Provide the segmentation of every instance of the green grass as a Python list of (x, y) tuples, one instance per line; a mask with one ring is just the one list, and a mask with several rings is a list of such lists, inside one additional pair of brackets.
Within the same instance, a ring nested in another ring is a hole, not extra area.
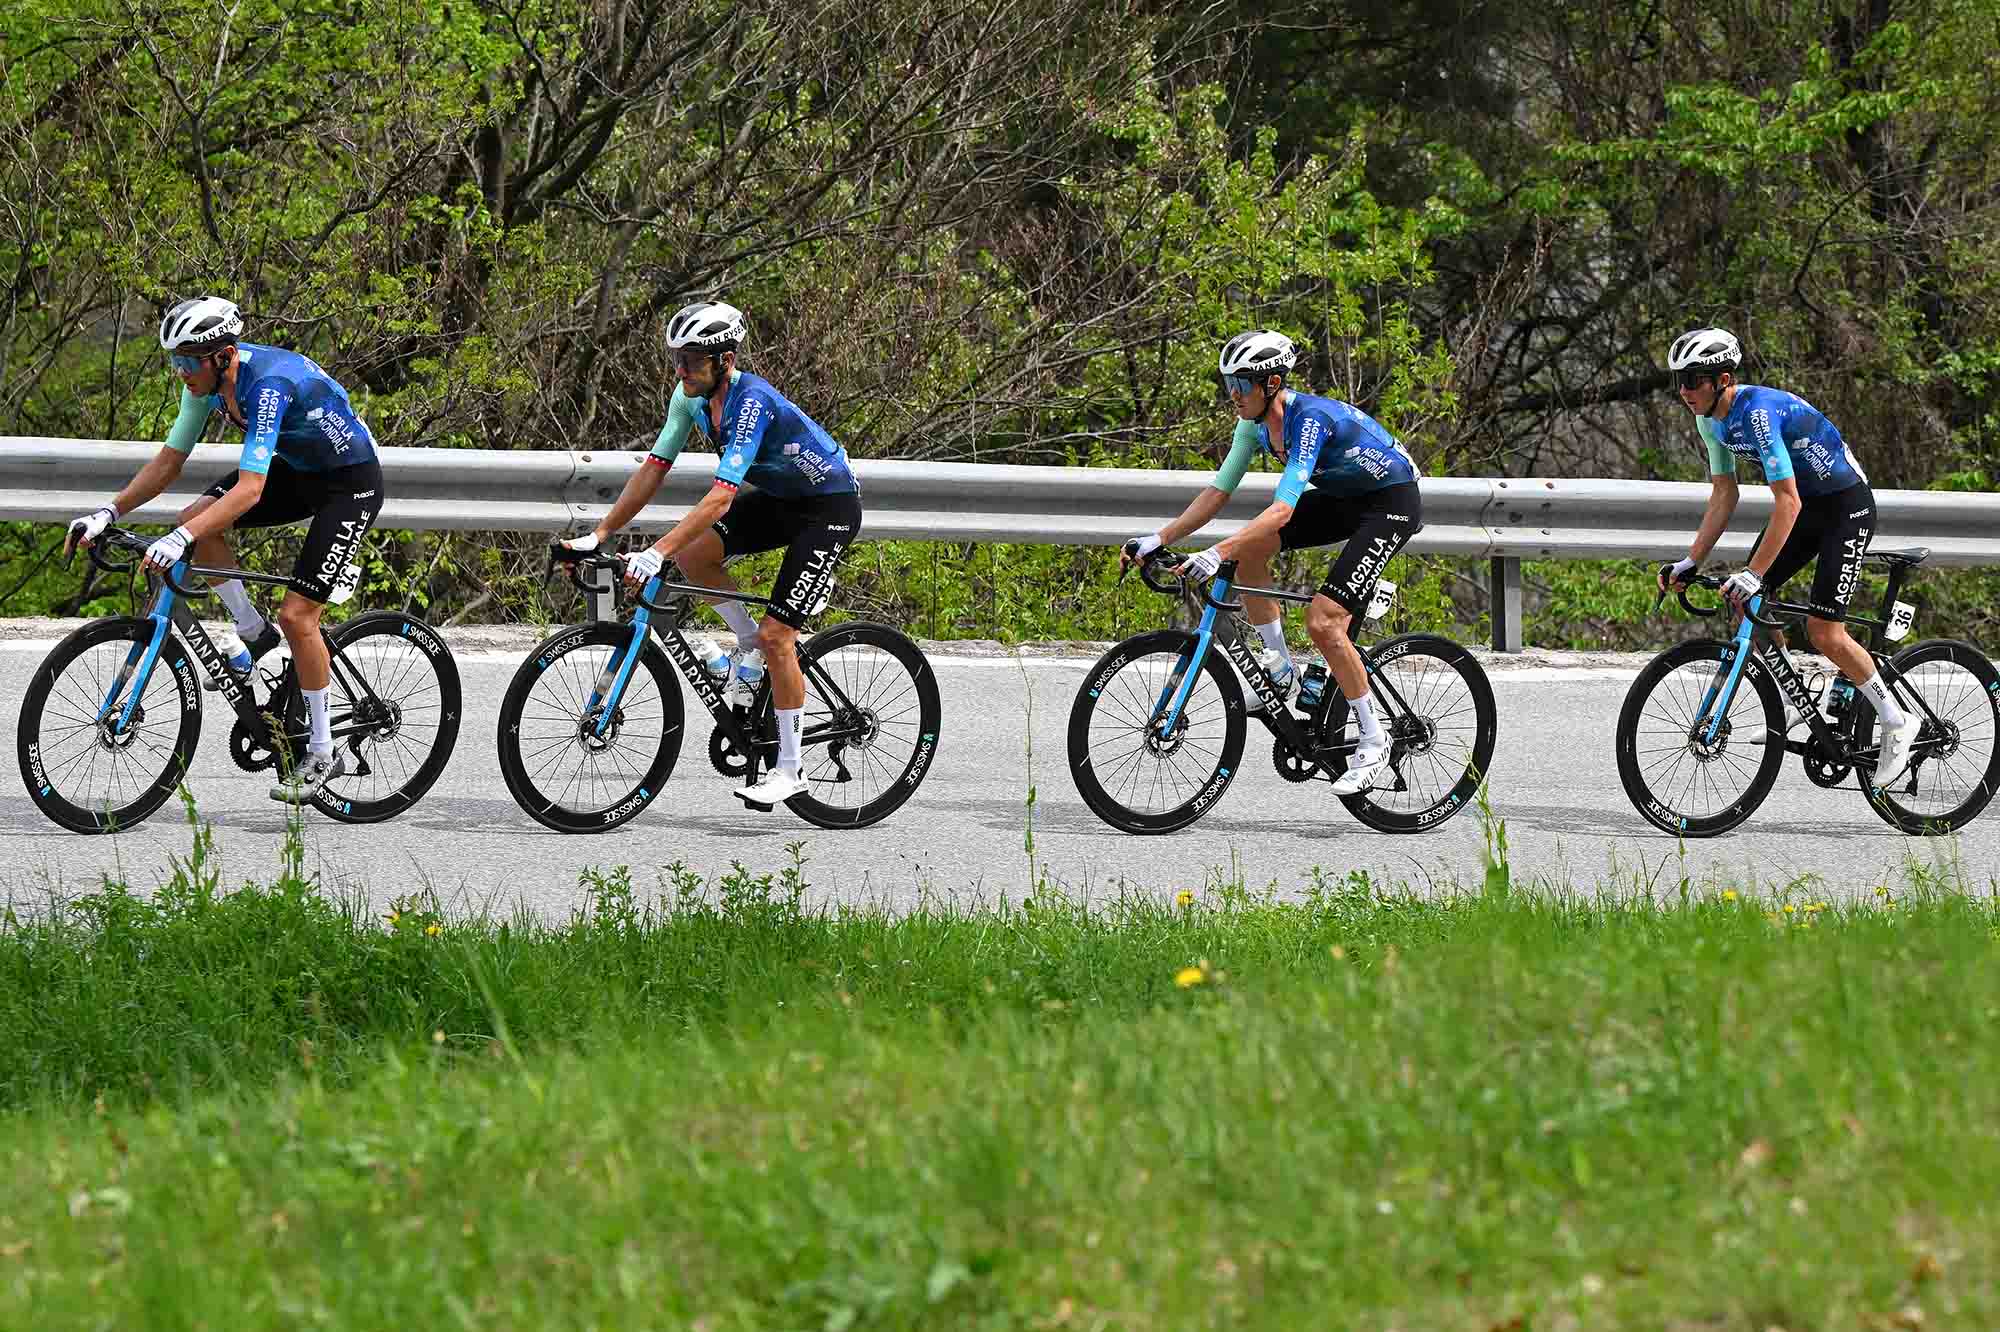
[(1524, 891), (1496, 857), (1479, 887), (1431, 899), (1315, 872), (1282, 897), (1213, 878), (1174, 903), (1127, 895), (1088, 905), (1048, 887), (984, 913), (933, 905), (901, 915), (807, 907), (807, 865), (703, 881), (673, 868), (643, 894), (620, 869), (592, 876), (586, 907), (567, 923), (449, 921), (408, 900), (386, 921), (322, 900), (293, 864), (277, 883), (222, 894), (198, 852), (157, 899), (108, 888), (0, 932), (0, 1099), (9, 1108), (0, 1186), (0, 1327), (936, 1327), (1801, 1328), (1996, 1326), (1994, 1178), (2000, 1177), (2000, 915), (1992, 902), (1919, 884), (1850, 908), (1716, 892), (1614, 899)]

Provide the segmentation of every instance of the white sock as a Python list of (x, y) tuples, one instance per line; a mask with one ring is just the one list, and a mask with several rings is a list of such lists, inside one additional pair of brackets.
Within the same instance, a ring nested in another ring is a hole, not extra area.
[(213, 584), (213, 589), (231, 612), (236, 632), (247, 642), (255, 637), (265, 629), (267, 622), (251, 600), (244, 583), (237, 578)]
[(1883, 725), (1887, 727), (1901, 726), (1906, 721), (1906, 715), (1891, 694), (1878, 671), (1857, 686), (1872, 702)]
[(801, 743), (803, 707), (797, 708), (774, 708), (779, 741), (778, 770), (797, 778), (801, 767)]
[(1269, 622), (1255, 625), (1267, 648), (1279, 652), (1287, 666), (1294, 663), (1284, 636), (1282, 617), (1278, 617)]
[(321, 756), (330, 756), (333, 751), (329, 717), (329, 686), (318, 689), (301, 689), (301, 694), (307, 704), (311, 730), (309, 745), (310, 751)]
[(1371, 747), (1381, 742), (1383, 734), (1373, 709), (1372, 693), (1365, 693), (1358, 698), (1350, 701), (1349, 705), (1357, 720), (1360, 740)]
[(757, 632), (757, 626), (744, 604), (736, 601), (727, 601), (718, 604), (715, 608), (723, 620), (735, 633), (740, 644), (755, 636)]

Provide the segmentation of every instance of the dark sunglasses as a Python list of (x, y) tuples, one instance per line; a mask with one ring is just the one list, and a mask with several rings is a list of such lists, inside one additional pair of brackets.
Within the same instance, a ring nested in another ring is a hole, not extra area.
[(690, 371), (697, 369), (704, 362), (714, 358), (715, 354), (708, 351), (697, 349), (691, 350), (684, 349), (673, 352), (673, 364), (680, 369)]
[(1265, 382), (1263, 378), (1240, 375), (1222, 375), (1222, 382), (1225, 390), (1233, 394), (1246, 396), (1262, 386)]
[(1697, 368), (1693, 369), (1684, 369), (1678, 372), (1676, 377), (1678, 387), (1684, 389), (1692, 389), (1700, 387), (1703, 383), (1714, 381), (1717, 374), (1716, 370)]
[(171, 354), (169, 358), (174, 369), (182, 373), (195, 374), (201, 371), (209, 359), (207, 356), (191, 356), (179, 354)]

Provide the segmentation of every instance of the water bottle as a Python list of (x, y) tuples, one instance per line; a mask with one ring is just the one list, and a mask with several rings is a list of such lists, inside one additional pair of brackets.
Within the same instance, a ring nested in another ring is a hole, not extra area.
[(1301, 711), (1312, 711), (1318, 707), (1328, 674), (1325, 664), (1320, 661), (1314, 661), (1308, 665), (1303, 674), (1298, 697), (1298, 706)]
[(717, 641), (704, 635), (688, 635), (689, 645), (697, 660), (701, 661), (707, 674), (719, 685), (727, 682), (731, 664), (731, 656)]
[(761, 683), (766, 673), (761, 651), (754, 649), (746, 653), (740, 652), (734, 658), (734, 679), (744, 690), (753, 692)]

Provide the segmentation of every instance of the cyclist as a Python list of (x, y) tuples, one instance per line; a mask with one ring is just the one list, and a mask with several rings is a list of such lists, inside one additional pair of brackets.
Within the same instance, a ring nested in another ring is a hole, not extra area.
[(1682, 403), (1692, 414), (1709, 456), (1712, 492), (1689, 554), (1658, 575), (1659, 588), (1686, 580), (1714, 548), (1739, 502), (1735, 457), (1756, 458), (1773, 495), (1774, 510), (1746, 565), (1723, 584), (1724, 595), (1739, 611), (1757, 594), (1770, 595), (1817, 558), (1806, 623), (1808, 640), (1874, 705), (1884, 727), (1873, 784), (1885, 788), (1907, 768), (1921, 724), (1902, 710), (1877, 673), (1869, 653), (1852, 639), (1845, 627), (1846, 610), (1876, 525), (1874, 498), (1867, 477), (1837, 428), (1810, 404), (1788, 391), (1736, 382), (1742, 354), (1737, 339), (1725, 329), (1704, 326), (1681, 335), (1669, 348), (1668, 362)]
[(859, 488), (842, 445), (762, 378), (737, 368), (737, 355), (747, 331), (744, 313), (724, 302), (696, 302), (676, 312), (667, 324), (667, 341), (678, 381), (656, 444), (603, 520), (588, 534), (564, 543), (574, 549), (592, 551), (625, 526), (652, 499), (692, 431), (721, 455), (711, 490), (670, 531), (641, 551), (626, 555), (626, 580), (641, 585), (672, 558), (692, 583), (730, 593), (738, 590), (723, 561), (781, 547), (787, 549), (772, 591), (772, 605), (759, 625), (741, 601), (713, 598), (737, 639), (737, 651), (726, 666), (730, 701), (744, 702), (768, 666), (779, 744), (778, 765), (755, 785), (735, 792), (746, 804), (766, 811), (805, 792), (800, 753), (805, 686), (797, 655), (797, 636), (809, 618), (825, 608), (838, 563), (859, 533), (862, 515)]
[[(1222, 348), (1217, 366), (1237, 416), (1231, 449), (1209, 488), (1196, 496), (1181, 515), (1157, 531), (1125, 542), (1124, 559), (1136, 560), (1199, 530), (1223, 508), (1254, 456), (1269, 453), (1284, 467), (1273, 503), (1236, 533), (1186, 560), (1177, 571), (1211, 578), (1223, 560), (1237, 559), (1241, 581), (1268, 585), (1268, 560), (1277, 551), (1346, 543), (1308, 609), (1307, 628), (1356, 719), (1360, 740), (1347, 769), (1333, 784), (1338, 795), (1369, 790), (1388, 764), (1390, 745), (1373, 708), (1364, 665), (1349, 636), (1353, 620), (1365, 612), (1382, 569), (1422, 527), (1417, 465), (1399, 441), (1368, 414), (1342, 401), (1300, 392), (1285, 385), (1298, 359), (1292, 340), (1276, 331), (1252, 330), (1231, 338)], [(1245, 595), (1246, 612), (1267, 646), (1259, 660), (1288, 694), (1295, 675), (1275, 600)]]
[(330, 660), (319, 630), (324, 604), (379, 513), (385, 488), (373, 438), (341, 387), (310, 359), (286, 349), (240, 341), (245, 324), (235, 303), (213, 296), (183, 300), (166, 311), (158, 338), (183, 386), (179, 412), (162, 448), (110, 502), (69, 524), (64, 550), (95, 541), (109, 524), (164, 492), (177, 478), (215, 411), (245, 434), (238, 466), (181, 511), (175, 529), (148, 547), (144, 564), (163, 572), (188, 555), (209, 567), (238, 567), (225, 535), (230, 529), (278, 526), (311, 519), (273, 628), (257, 609), (240, 579), (211, 580), (246, 645), (227, 663), (246, 683), (253, 662), (283, 641), (289, 644), (311, 727), (307, 754), (270, 793), (273, 799), (302, 804), (347, 769), (331, 738), (329, 712)]

